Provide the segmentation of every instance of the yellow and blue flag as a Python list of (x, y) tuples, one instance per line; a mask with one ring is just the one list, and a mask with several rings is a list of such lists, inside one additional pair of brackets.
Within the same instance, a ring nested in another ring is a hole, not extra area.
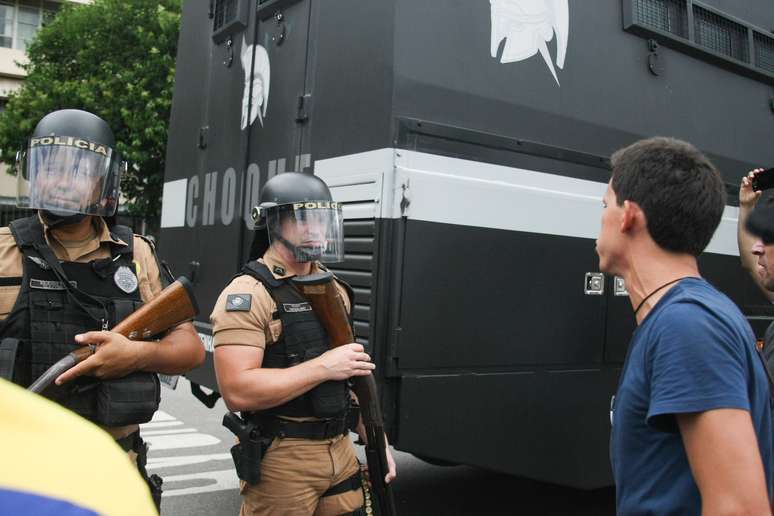
[(0, 515), (70, 516), (103, 515), (122, 515), (141, 516), (157, 514), (147, 486), (126, 454), (107, 433), (74, 413), (40, 396), (31, 393), (7, 381), (0, 380)]

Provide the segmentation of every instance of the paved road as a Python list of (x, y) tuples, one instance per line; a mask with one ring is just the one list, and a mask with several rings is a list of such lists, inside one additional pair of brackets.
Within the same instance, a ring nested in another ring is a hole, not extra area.
[[(161, 409), (152, 422), (142, 425), (142, 434), (151, 446), (148, 463), (150, 472), (160, 474), (164, 479), (164, 496), (162, 504), (162, 516), (213, 516), (238, 514), (240, 503), (237, 480), (228, 451), (234, 440), (230, 432), (220, 425), (226, 409), (221, 399), (213, 409), (208, 409), (190, 394), (188, 381), (181, 379), (176, 390), (163, 389)], [(427, 464), (408, 454), (395, 452), (399, 476), (395, 487), (398, 510), (400, 515), (478, 515), (482, 514), (565, 515), (614, 515), (613, 491), (609, 489), (588, 492), (568, 489), (484, 471), (464, 466), (440, 467)]]

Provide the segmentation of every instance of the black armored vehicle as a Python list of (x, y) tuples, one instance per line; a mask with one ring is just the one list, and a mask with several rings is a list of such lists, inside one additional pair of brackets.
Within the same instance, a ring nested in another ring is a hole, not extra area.
[[(191, 0), (184, 2), (164, 188), (159, 251), (177, 273), (191, 277), (203, 312), (196, 324), (211, 352), (209, 313), (219, 292), (247, 259), (253, 238), (250, 212), (267, 177), (290, 170), (319, 174), (344, 206), (346, 259), (332, 269), (355, 288), (354, 331), (375, 359), (387, 429), (395, 447), (434, 462), (462, 463), (570, 486), (592, 488), (612, 483), (608, 457), (609, 406), (634, 323), (623, 280), (599, 274), (595, 245), (612, 150), (655, 134), (690, 140), (712, 158), (729, 185), (729, 203), (716, 236), (700, 260), (702, 273), (737, 302), (760, 335), (774, 313), (739, 266), (736, 236), (736, 189), (742, 174), (756, 166), (774, 166), (774, 4), (769, 0), (334, 0)], [(188, 375), (194, 384), (217, 390), (210, 353), (206, 365)]]

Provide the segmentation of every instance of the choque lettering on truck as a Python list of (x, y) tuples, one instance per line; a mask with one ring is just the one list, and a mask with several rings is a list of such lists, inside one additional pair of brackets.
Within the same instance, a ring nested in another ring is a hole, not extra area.
[[(594, 2), (559, 0), (428, 0), (261, 0), (188, 1), (184, 2), (165, 179), (160, 252), (176, 272), (192, 278), (202, 310), (196, 327), (209, 343), (208, 315), (220, 290), (248, 257), (252, 238), (250, 211), (266, 178), (292, 169), (322, 176), (345, 212), (345, 260), (333, 270), (355, 288), (355, 334), (374, 357), (387, 431), (396, 447), (436, 463), (461, 463), (575, 487), (594, 488), (612, 483), (608, 457), (609, 407), (634, 323), (623, 282), (599, 274), (595, 243), (612, 150), (653, 134), (688, 139), (713, 158), (732, 192), (719, 230), (700, 260), (702, 274), (738, 303), (760, 335), (774, 313), (738, 265), (735, 187), (746, 170), (774, 164), (774, 33), (774, 8), (769, 0), (602, 0)], [(210, 352), (206, 364), (188, 376), (195, 384), (217, 390)]]

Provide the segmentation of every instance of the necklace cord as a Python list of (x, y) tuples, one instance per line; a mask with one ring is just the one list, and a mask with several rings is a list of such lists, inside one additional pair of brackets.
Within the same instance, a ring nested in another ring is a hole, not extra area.
[(692, 277), (693, 276), (684, 276), (672, 280), (668, 282), (663, 284), (652, 291), (641, 301), (637, 307), (634, 312), (635, 318), (639, 311), (643, 306), (645, 302), (655, 294), (666, 287), (679, 281)]

